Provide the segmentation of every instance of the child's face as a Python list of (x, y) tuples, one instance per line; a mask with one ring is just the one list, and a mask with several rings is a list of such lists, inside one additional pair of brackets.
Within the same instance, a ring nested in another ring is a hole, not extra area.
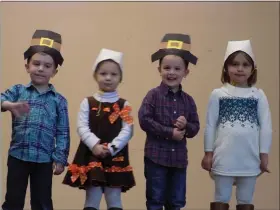
[(172, 89), (174, 89), (178, 88), (182, 81), (183, 77), (186, 77), (189, 72), (188, 68), (187, 70), (186, 68), (184, 60), (180, 57), (175, 55), (168, 55), (163, 58), (163, 59), (160, 66), (159, 67), (159, 71), (162, 78), (162, 81)]
[(31, 58), (28, 64), (25, 65), (26, 69), (26, 70), (30, 75), (31, 80), (34, 85), (42, 86), (50, 84), (49, 83), (49, 81), (51, 77), (55, 76), (55, 75), (57, 72), (53, 58), (49, 55), (44, 53), (35, 53)]
[(232, 82), (239, 86), (247, 86), (247, 82), (249, 77), (251, 76), (253, 68), (252, 64), (247, 60), (243, 52), (239, 52), (233, 60), (231, 64), (228, 65), (228, 74), (231, 82)]
[(104, 61), (98, 68), (96, 71), (95, 76), (95, 78), (99, 86), (99, 89), (105, 92), (110, 92), (115, 91), (117, 87), (120, 82), (121, 78), (121, 72), (120, 68), (118, 64), (112, 61)]

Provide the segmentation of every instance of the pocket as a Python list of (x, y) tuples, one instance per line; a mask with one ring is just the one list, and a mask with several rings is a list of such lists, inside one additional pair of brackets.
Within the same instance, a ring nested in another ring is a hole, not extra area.
[(52, 125), (54, 128), (56, 125), (57, 119), (58, 113), (57, 115), (56, 109), (51, 108), (51, 107), (44, 104), (42, 108), (42, 112), (41, 119), (44, 124)]

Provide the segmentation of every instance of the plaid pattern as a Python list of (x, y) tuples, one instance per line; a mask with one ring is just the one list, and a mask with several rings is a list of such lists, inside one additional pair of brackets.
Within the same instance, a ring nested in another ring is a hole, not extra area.
[(145, 146), (145, 156), (149, 158), (156, 163), (165, 166), (182, 168), (187, 166), (187, 159), (186, 137), (181, 141), (172, 140), (173, 130), (175, 121), (179, 116), (183, 116), (187, 119), (186, 136), (188, 138), (192, 138), (199, 132), (200, 126), (196, 105), (192, 97), (183, 91), (180, 85), (180, 90), (176, 93), (173, 93), (163, 82), (159, 86), (149, 91), (143, 101), (138, 113), (139, 121), (141, 128), (145, 131), (147, 136)]
[[(12, 140), (10, 145), (9, 154), (12, 156), (25, 161), (36, 162), (40, 163), (53, 161), (66, 165), (69, 152), (70, 142), (68, 108), (67, 100), (61, 95), (55, 91), (54, 87), (50, 85), (49, 90), (40, 94), (35, 87), (30, 84), (26, 85), (16, 85), (7, 90), (3, 93), (1, 93), (1, 103), (5, 101), (16, 102), (27, 101), (30, 107), (30, 112), (24, 116), (18, 118), (12, 117)], [(2, 108), (1, 111), (5, 111)]]

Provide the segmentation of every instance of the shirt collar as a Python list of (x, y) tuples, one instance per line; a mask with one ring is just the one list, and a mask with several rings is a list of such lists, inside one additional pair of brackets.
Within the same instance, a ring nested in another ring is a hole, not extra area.
[[(162, 94), (166, 95), (171, 92), (173, 93), (170, 87), (163, 82), (161, 82), (160, 86), (160, 90)], [(182, 86), (180, 83), (179, 88), (179, 89), (175, 94), (179, 93), (180, 97), (182, 94)]]
[[(49, 86), (49, 89), (45, 92), (51, 92), (55, 94), (56, 94), (56, 91), (53, 85), (51, 84), (47, 85)], [(24, 86), (28, 89), (31, 88), (35, 88), (33, 84), (31, 82), (27, 84)]]

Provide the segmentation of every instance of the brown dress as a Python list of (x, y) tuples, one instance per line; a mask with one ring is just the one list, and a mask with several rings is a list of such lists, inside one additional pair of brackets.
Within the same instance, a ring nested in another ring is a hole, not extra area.
[[(64, 178), (63, 183), (72, 187), (76, 187), (81, 189), (85, 189), (90, 186), (94, 186), (121, 187), (123, 193), (125, 192), (135, 185), (135, 181), (132, 169), (129, 163), (129, 153), (128, 144), (114, 156), (109, 156), (103, 159), (94, 156), (87, 146), (81, 141), (74, 158), (73, 163), (68, 166), (68, 170)], [(124, 107), (125, 99), (120, 99), (114, 103), (103, 102), (101, 103), (93, 97), (88, 97), (89, 107), (89, 124), (91, 131), (101, 140), (100, 144), (108, 145), (120, 132), (122, 128), (122, 120), (128, 123), (132, 123), (132, 118), (129, 114), (131, 108), (127, 106)]]

